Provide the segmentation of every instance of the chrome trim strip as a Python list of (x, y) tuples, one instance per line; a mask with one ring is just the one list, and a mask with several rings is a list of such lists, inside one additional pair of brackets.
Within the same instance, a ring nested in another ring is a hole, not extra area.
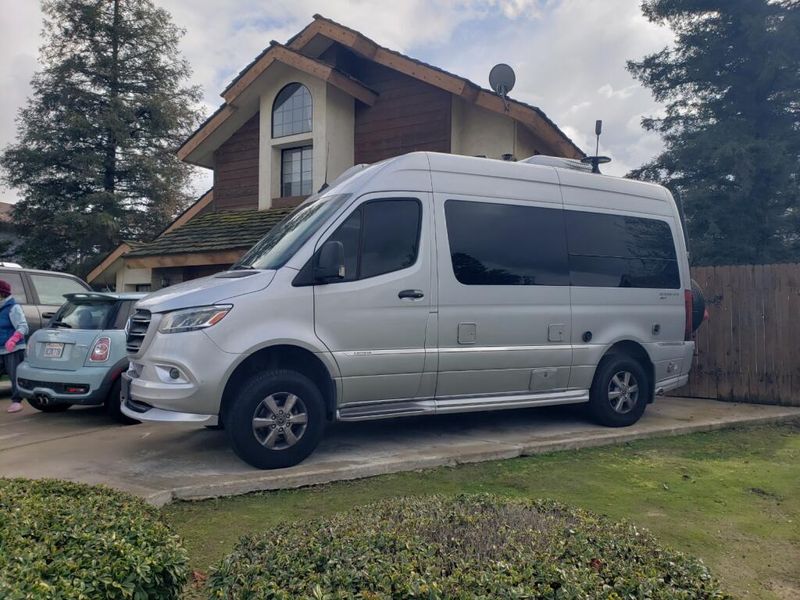
[(600, 347), (596, 345), (573, 345), (566, 343), (554, 343), (545, 345), (509, 346), (468, 346), (433, 348), (382, 349), (372, 350), (338, 351), (333, 352), (334, 356), (355, 357), (362, 357), (388, 355), (423, 354), (446, 353), (475, 352), (498, 352), (521, 351), (550, 351), (556, 349), (582, 349)]
[(589, 390), (584, 390), (552, 392), (537, 394), (519, 394), (513, 395), (475, 398), (477, 397), (442, 402), (437, 400), (436, 414), (458, 413), (491, 410), (498, 410), (542, 406), (583, 403), (589, 401)]

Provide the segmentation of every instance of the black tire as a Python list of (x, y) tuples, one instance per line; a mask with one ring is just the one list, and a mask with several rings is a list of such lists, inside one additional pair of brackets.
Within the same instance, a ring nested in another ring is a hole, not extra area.
[(68, 403), (43, 404), (35, 398), (28, 399), (28, 403), (35, 409), (45, 413), (58, 413), (63, 412), (69, 409), (72, 405)]
[[(321, 393), (315, 384), (303, 374), (288, 370), (276, 370), (255, 375), (245, 382), (237, 396), (225, 413), (224, 427), (230, 444), (237, 455), (248, 464), (261, 469), (274, 469), (288, 467), (298, 464), (313, 452), (323, 435), (325, 423), (325, 404)], [(261, 427), (255, 427), (255, 418), (266, 424)], [(277, 416), (270, 406), (281, 410)], [(281, 408), (291, 407), (285, 414)], [(302, 422), (301, 414), (305, 414), (305, 423)], [(273, 420), (274, 424), (266, 425)]]
[[(625, 354), (613, 354), (603, 358), (598, 366), (590, 392), (589, 412), (594, 420), (603, 425), (613, 427), (623, 427), (632, 425), (640, 419), (651, 399), (652, 391), (646, 371), (638, 361)], [(624, 373), (629, 375), (628, 383), (621, 386), (617, 382), (625, 383)], [(636, 385), (636, 393), (631, 392)]]
[(121, 390), (121, 379), (118, 377), (114, 383), (104, 403), (107, 413), (117, 422), (124, 425), (131, 425), (138, 424), (141, 422), (131, 418), (121, 412), (121, 400), (120, 396)]

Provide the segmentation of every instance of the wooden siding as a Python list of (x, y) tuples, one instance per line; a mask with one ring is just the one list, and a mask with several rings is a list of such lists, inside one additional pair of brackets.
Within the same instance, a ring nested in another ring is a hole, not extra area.
[(237, 131), (215, 152), (214, 185), (214, 196), (213, 205), (215, 210), (258, 209), (259, 117), (257, 113)]
[(692, 268), (692, 276), (703, 289), (707, 302), (709, 318), (696, 333), (696, 351), (688, 386), (675, 391), (676, 395), (734, 401), (800, 406), (800, 354), (797, 350), (800, 328), (800, 264), (776, 264), (708, 267)]
[(372, 163), (409, 152), (421, 150), (443, 152), (450, 152), (451, 124), (451, 97), (448, 92), (379, 65), (361, 60), (356, 76), (367, 85), (378, 92), (378, 98), (371, 107), (357, 102), (355, 113), (354, 163)]

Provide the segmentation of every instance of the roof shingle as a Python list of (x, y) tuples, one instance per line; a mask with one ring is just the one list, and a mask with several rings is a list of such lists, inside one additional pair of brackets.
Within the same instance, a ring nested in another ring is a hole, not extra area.
[(136, 257), (211, 252), (250, 247), (294, 209), (292, 208), (275, 208), (264, 210), (254, 210), (215, 212), (199, 215), (181, 227), (164, 234), (153, 241), (129, 252), (126, 257)]

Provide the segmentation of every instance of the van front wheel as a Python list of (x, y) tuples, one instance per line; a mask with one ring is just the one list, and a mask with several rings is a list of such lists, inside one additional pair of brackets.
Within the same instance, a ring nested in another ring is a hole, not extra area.
[(252, 376), (243, 386), (227, 413), (225, 420), (225, 430), (233, 450), (242, 460), (260, 469), (272, 469), (293, 466), (305, 459), (317, 446), (323, 434), (325, 414), (324, 401), (318, 388), (310, 379), (298, 372), (286, 370), (277, 370)]
[(597, 369), (590, 393), (589, 409), (595, 421), (603, 425), (614, 427), (624, 427), (636, 423), (642, 416), (649, 400), (650, 386), (646, 372), (637, 361), (626, 355), (610, 355), (602, 359)]

